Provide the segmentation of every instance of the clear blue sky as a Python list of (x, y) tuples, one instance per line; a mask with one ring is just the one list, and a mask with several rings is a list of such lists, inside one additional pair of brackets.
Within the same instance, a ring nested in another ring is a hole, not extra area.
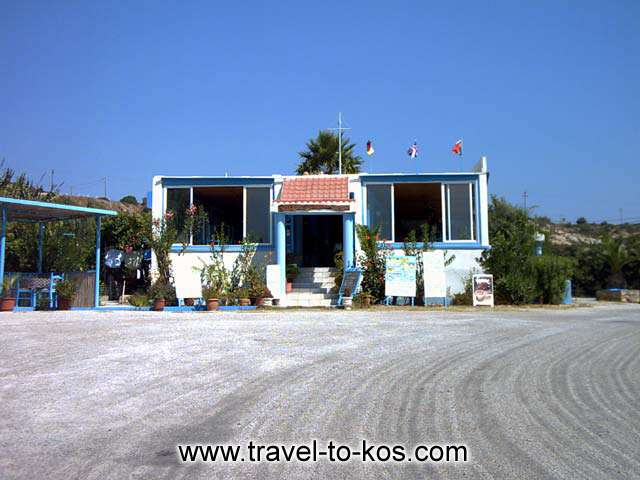
[[(177, 2), (4, 1), (0, 18), (0, 157), (17, 170), (26, 170), (35, 180), (53, 167), (56, 179), (84, 194), (103, 194), (99, 179), (107, 175), (109, 197), (146, 194), (154, 174), (199, 175), (292, 173), (306, 140), (322, 128), (333, 126), (341, 110), (362, 156), (367, 139), (373, 139), (376, 155), (367, 161), (365, 171), (459, 171), (461, 161), (450, 153), (451, 144), (461, 136), (465, 142), (464, 168), (468, 168), (482, 155), (487, 155), (491, 172), (490, 191), (521, 203), (523, 190), (529, 191), (529, 203), (553, 218), (617, 219), (622, 206), (625, 216), (640, 219), (640, 1), (424, 2)], [(418, 167), (405, 153), (416, 138), (421, 150)]]

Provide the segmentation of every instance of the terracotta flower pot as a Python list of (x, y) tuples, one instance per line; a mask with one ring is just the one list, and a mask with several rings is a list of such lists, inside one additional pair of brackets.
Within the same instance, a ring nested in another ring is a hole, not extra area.
[(206, 304), (208, 312), (209, 311), (213, 311), (218, 309), (219, 305), (219, 300), (216, 298), (206, 299)]
[(286, 282), (286, 293), (291, 293), (293, 289), (293, 285), (292, 282)]
[(258, 306), (264, 306), (264, 299), (263, 297), (259, 297), (255, 299), (255, 305)]
[(8, 312), (13, 311), (16, 305), (16, 298), (14, 297), (5, 297), (0, 300), (0, 311), (4, 312)]
[(250, 299), (248, 298), (241, 298), (239, 301), (240, 306), (249, 306), (250, 304)]
[(163, 311), (166, 303), (164, 298), (153, 299), (152, 310), (155, 311)]
[(58, 297), (57, 302), (57, 309), (60, 310), (70, 310), (71, 306), (72, 300), (69, 298)]

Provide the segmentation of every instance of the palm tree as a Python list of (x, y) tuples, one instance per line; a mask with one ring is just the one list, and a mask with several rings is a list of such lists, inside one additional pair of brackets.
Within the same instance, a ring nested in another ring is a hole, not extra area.
[[(301, 162), (298, 166), (296, 171), (299, 176), (306, 173), (313, 174), (321, 173), (330, 174), (337, 174), (339, 165), (338, 152), (339, 140), (337, 134), (326, 130), (319, 131), (317, 138), (309, 140), (306, 145), (308, 150), (298, 153), (301, 158)], [(354, 154), (355, 144), (350, 144), (348, 138), (342, 137), (342, 173), (348, 174), (360, 172), (360, 168), (362, 164), (362, 158)]]
[(614, 238), (610, 235), (606, 235), (601, 238), (602, 255), (609, 267), (609, 271), (608, 288), (623, 288), (627, 285), (623, 273), (623, 267), (629, 263), (632, 259), (630, 254), (622, 240), (618, 238)]

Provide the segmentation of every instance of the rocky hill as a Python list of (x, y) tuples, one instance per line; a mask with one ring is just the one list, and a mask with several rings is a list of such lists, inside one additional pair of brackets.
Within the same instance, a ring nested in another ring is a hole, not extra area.
[(105, 198), (101, 198), (81, 196), (62, 195), (55, 197), (54, 202), (78, 206), (101, 209), (112, 210), (125, 214), (139, 213), (145, 210), (146, 206), (142, 204), (125, 203), (123, 202), (110, 200)]

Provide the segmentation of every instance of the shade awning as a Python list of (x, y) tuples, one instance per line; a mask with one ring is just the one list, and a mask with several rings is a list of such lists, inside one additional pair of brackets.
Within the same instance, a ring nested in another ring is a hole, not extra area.
[(0, 197), (0, 208), (6, 209), (7, 221), (30, 222), (38, 222), (57, 221), (100, 216), (113, 216), (117, 215), (117, 211), (77, 206), (12, 198), (8, 197)]

